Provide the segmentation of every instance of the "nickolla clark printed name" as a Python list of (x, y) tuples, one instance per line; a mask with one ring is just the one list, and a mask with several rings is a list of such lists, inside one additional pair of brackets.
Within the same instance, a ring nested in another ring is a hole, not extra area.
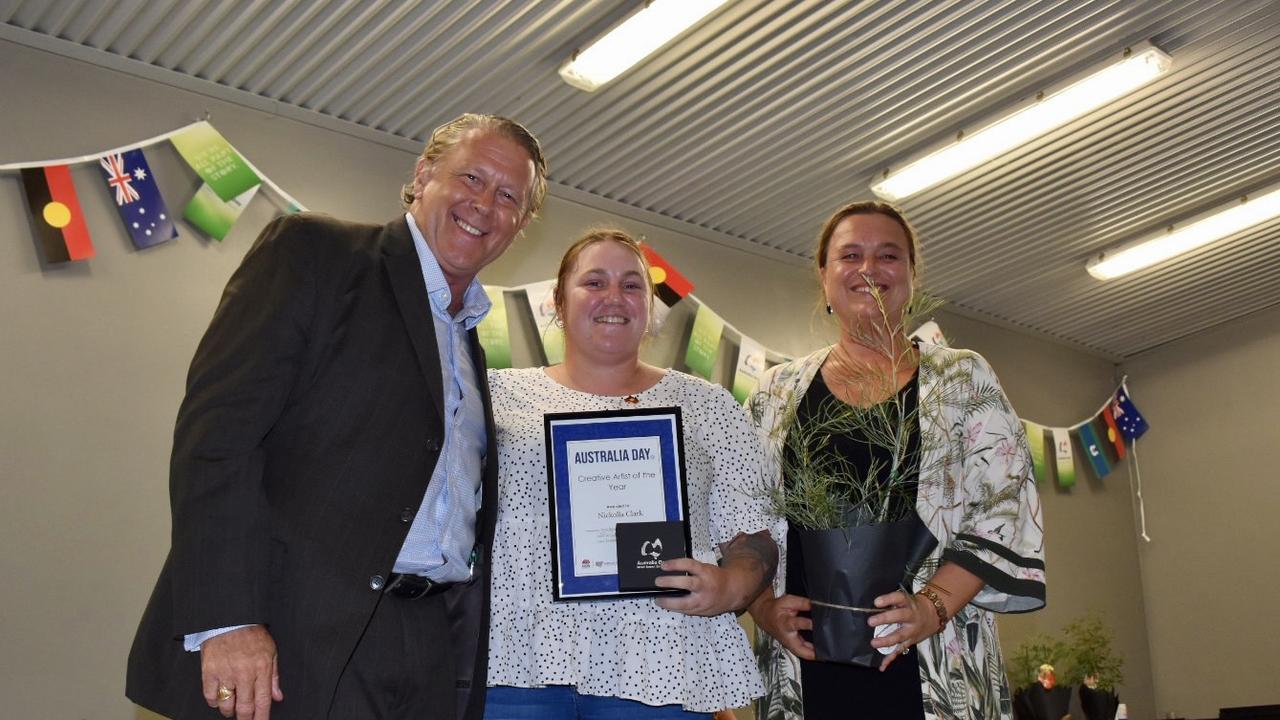
[(579, 575), (606, 575), (617, 573), (615, 525), (620, 522), (667, 520), (659, 437), (653, 436), (637, 437), (573, 441), (566, 443), (573, 535), (574, 565), (579, 568)]

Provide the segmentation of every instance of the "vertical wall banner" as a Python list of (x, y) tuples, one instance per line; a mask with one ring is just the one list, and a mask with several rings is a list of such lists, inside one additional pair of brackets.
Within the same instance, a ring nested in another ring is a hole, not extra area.
[(725, 321), (706, 305), (699, 305), (690, 336), (684, 364), (694, 373), (710, 381), (718, 354), (720, 341)]
[(135, 247), (141, 249), (174, 239), (178, 233), (154, 179), (144, 154), (141, 148), (101, 157), (98, 162), (108, 189), (113, 195), (117, 210)]
[(33, 229), (41, 242), (46, 262), (53, 264), (92, 258), (95, 253), (67, 164), (25, 168), (20, 171), (32, 220)]
[(493, 286), (485, 286), (484, 288), (492, 303), (492, 309), (476, 327), (479, 340), (485, 352), (487, 369), (511, 368), (511, 348), (504, 288)]
[(202, 184), (184, 210), (184, 217), (190, 224), (216, 240), (223, 241), (235, 222), (253, 197), (259, 186), (254, 185), (240, 195), (228, 201), (223, 201), (208, 184)]
[(563, 329), (554, 323), (555, 317), (554, 291), (556, 280), (552, 279), (526, 285), (521, 287), (525, 292), (541, 342), (547, 365), (556, 365), (564, 360), (564, 342)]
[(212, 125), (201, 123), (189, 128), (169, 139), (183, 158), (220, 199), (225, 202), (239, 198), (248, 190), (258, 185), (262, 181), (240, 155)]
[(1069, 431), (1064, 428), (1052, 428), (1052, 437), (1055, 451), (1056, 471), (1059, 487), (1072, 487), (1076, 483), (1075, 474), (1074, 460)]
[(1090, 421), (1077, 426), (1077, 433), (1086, 456), (1090, 462), (1096, 477), (1103, 478), (1109, 474), (1111, 469), (1110, 463), (1105, 455), (1105, 451)]
[(1031, 454), (1035, 479), (1038, 482), (1048, 477), (1046, 462), (1046, 448), (1045, 427), (1028, 420), (1022, 420)]
[(766, 365), (766, 352), (764, 346), (750, 338), (743, 336), (740, 341), (737, 364), (732, 389), (732, 394), (739, 403), (744, 403), (746, 399), (755, 389)]

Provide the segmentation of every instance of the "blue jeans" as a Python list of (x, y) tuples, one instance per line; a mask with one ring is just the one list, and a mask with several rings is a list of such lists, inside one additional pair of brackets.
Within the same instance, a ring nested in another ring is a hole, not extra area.
[(650, 706), (640, 702), (613, 697), (605, 697), (579, 694), (573, 686), (557, 685), (540, 688), (523, 688), (503, 686), (487, 688), (484, 718), (488, 720), (710, 720), (711, 714), (685, 711), (681, 705)]

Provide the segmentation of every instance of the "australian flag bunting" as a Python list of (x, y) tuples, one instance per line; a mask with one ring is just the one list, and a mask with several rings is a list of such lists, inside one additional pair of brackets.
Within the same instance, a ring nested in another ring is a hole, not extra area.
[(1122, 384), (1113, 397), (1110, 409), (1114, 418), (1116, 425), (1127, 440), (1133, 441), (1146, 432), (1149, 426), (1146, 420), (1141, 416), (1128, 393), (1127, 388)]
[(106, 155), (99, 159), (100, 166), (121, 218), (135, 246), (140, 249), (150, 247), (177, 237), (177, 230), (156, 184), (142, 150), (136, 149), (117, 154)]

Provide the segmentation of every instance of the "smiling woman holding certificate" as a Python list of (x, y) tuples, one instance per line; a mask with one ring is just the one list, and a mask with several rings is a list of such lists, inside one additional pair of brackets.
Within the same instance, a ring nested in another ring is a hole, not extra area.
[[(499, 503), (492, 563), (493, 580), (486, 718), (707, 718), (718, 709), (742, 706), (764, 691), (748, 643), (734, 616), (772, 580), (778, 557), (762, 501), (749, 491), (760, 478), (761, 449), (743, 410), (724, 389), (688, 375), (641, 363), (638, 350), (648, 327), (654, 289), (638, 242), (619, 230), (587, 233), (565, 253), (557, 278), (556, 309), (565, 337), (565, 362), (549, 367), (489, 372), (499, 451)], [(687, 592), (663, 597), (628, 597), (618, 586), (619, 557), (631, 549), (620, 523), (675, 521), (674, 536), (643, 524), (634, 565), (672, 573), (651, 581), (656, 588)], [(688, 557), (669, 548), (690, 541)], [(554, 492), (548, 480), (548, 456), (552, 461)], [(554, 535), (551, 501), (557, 503)]]

